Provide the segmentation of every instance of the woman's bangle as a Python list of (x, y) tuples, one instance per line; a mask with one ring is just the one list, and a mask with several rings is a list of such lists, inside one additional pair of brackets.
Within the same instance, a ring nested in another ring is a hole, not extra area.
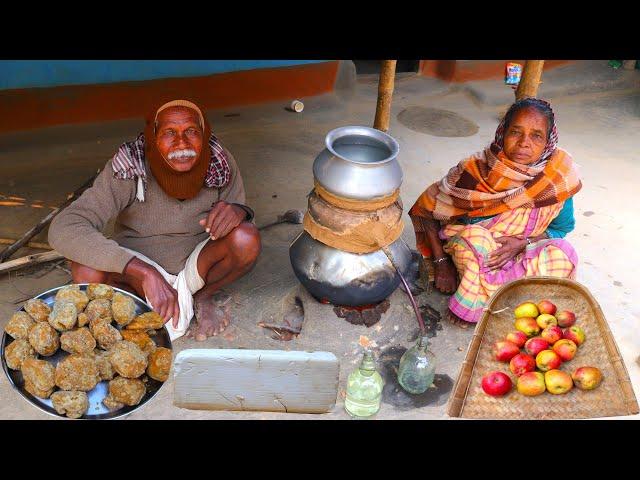
[(435, 264), (438, 264), (443, 262), (449, 260), (449, 257), (447, 256), (443, 256), (443, 257), (436, 259), (433, 260), (434, 265)]

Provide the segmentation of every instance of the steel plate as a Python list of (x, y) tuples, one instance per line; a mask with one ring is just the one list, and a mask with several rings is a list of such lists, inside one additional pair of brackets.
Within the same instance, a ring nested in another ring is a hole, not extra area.
[[(89, 400), (89, 409), (82, 419), (111, 419), (121, 417), (129, 414), (141, 407), (158, 393), (163, 383), (149, 377), (146, 383), (146, 392), (140, 403), (135, 406), (125, 406), (121, 409), (110, 411), (102, 402), (108, 392), (108, 381), (100, 381), (93, 390), (86, 392)], [(2, 339), (0, 355), (2, 359), (2, 366), (4, 371), (13, 387), (24, 399), (37, 408), (52, 416), (68, 418), (64, 415), (58, 414), (53, 407), (51, 399), (43, 399), (32, 395), (25, 390), (23, 377), (21, 371), (8, 369), (5, 358), (5, 349), (14, 339), (5, 332)], [(171, 341), (167, 329), (163, 326), (152, 338), (158, 347), (163, 347), (171, 349)], [(136, 315), (151, 311), (149, 305), (144, 301), (131, 293), (112, 286), (113, 289), (134, 299), (136, 308)], [(35, 297), (43, 301), (52, 307), (58, 290), (68, 285), (64, 285), (47, 291)], [(69, 354), (60, 348), (53, 356), (47, 357), (37, 356), (37, 358), (47, 360), (55, 366)], [(79, 284), (81, 291), (86, 291), (87, 284)], [(112, 325), (119, 330), (123, 329), (114, 322)], [(23, 307), (18, 311), (24, 311)]]

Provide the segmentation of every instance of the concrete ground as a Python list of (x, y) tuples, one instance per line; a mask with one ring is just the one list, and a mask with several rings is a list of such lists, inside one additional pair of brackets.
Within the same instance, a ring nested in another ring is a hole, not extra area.
[[(640, 71), (611, 70), (603, 60), (571, 64), (546, 72), (539, 94), (553, 103), (560, 134), (560, 145), (572, 154), (581, 167), (584, 188), (575, 198), (576, 228), (569, 237), (580, 257), (578, 280), (589, 288), (603, 309), (631, 377), (636, 395), (640, 394), (640, 308), (634, 301), (640, 282), (634, 271), (640, 264), (640, 253), (636, 247), (640, 224), (635, 202), (640, 174)], [(391, 296), (391, 308), (373, 328), (354, 326), (335, 316), (331, 307), (314, 302), (299, 285), (289, 264), (288, 247), (300, 230), (300, 226), (280, 225), (263, 232), (264, 250), (254, 270), (227, 290), (234, 296), (233, 323), (223, 336), (200, 343), (184, 338), (174, 342), (175, 353), (188, 348), (245, 348), (332, 351), (340, 360), (340, 384), (336, 406), (330, 413), (318, 415), (248, 412), (211, 412), (179, 409), (172, 404), (173, 385), (170, 379), (154, 399), (126, 418), (143, 419), (348, 419), (343, 407), (346, 377), (356, 367), (362, 352), (357, 342), (362, 334), (373, 341), (379, 356), (379, 366), (387, 380), (378, 419), (415, 419), (446, 418), (446, 404), (473, 333), (441, 321), (431, 346), (438, 359), (436, 384), (424, 395), (410, 397), (396, 386), (393, 371), (404, 348), (411, 347), (417, 328), (407, 297), (400, 289)], [(255, 208), (257, 225), (270, 222), (288, 208), (306, 208), (306, 196), (313, 186), (311, 164), (323, 147), (325, 134), (335, 127), (352, 124), (371, 125), (376, 107), (377, 75), (360, 75), (353, 88), (305, 100), (305, 112), (296, 115), (284, 109), (287, 102), (207, 112), (215, 132), (237, 158), (244, 177), (248, 204)], [(427, 185), (444, 174), (455, 162), (487, 145), (492, 140), (499, 118), (513, 99), (513, 91), (496, 79), (453, 85), (411, 74), (400, 74), (396, 80), (390, 132), (400, 143), (400, 160), (405, 176), (401, 194), (407, 209)], [(18, 238), (108, 160), (121, 142), (132, 139), (143, 128), (140, 120), (102, 123), (0, 135), (0, 238)], [(71, 280), (63, 268), (45, 268), (0, 275), (0, 327), (26, 299)], [(425, 106), (455, 112), (478, 125), (478, 132), (468, 137), (439, 137), (411, 130), (397, 120), (397, 115), (409, 106)], [(281, 319), (283, 309), (297, 294), (306, 308), (302, 334), (288, 343), (275, 340), (256, 323)], [(0, 378), (0, 418), (33, 419), (51, 418), (18, 397), (3, 374)], [(446, 298), (437, 293), (422, 293), (418, 300), (446, 312)], [(404, 238), (411, 247), (416, 246), (407, 214)], [(47, 241), (45, 231), (34, 241)], [(25, 248), (19, 254), (36, 252)]]

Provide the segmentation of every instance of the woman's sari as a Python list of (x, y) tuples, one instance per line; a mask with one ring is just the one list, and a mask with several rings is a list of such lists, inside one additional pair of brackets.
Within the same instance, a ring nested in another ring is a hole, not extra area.
[(549, 276), (567, 278), (574, 278), (578, 261), (577, 253), (568, 242), (562, 239), (545, 239), (526, 246), (525, 250), (498, 270), (488, 270), (484, 264), (489, 254), (500, 246), (494, 239), (504, 236), (513, 236), (534, 237), (542, 234), (562, 208), (563, 203), (537, 208), (517, 208), (478, 223), (468, 225), (458, 224), (450, 224), (441, 229), (440, 238), (448, 241), (444, 247), (445, 252), (450, 255), (460, 275), (460, 285), (449, 301), (449, 308), (457, 317), (470, 322), (478, 322), (491, 295), (503, 284), (526, 276)]

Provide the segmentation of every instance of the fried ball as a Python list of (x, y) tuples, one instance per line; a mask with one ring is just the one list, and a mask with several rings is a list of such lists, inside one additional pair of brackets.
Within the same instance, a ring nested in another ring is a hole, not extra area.
[(90, 391), (95, 387), (100, 380), (100, 378), (95, 360), (89, 356), (84, 356), (71, 354), (57, 364), (55, 371), (55, 382), (57, 386), (63, 390), (69, 390)]
[(48, 321), (48, 317), (51, 312), (51, 307), (43, 301), (39, 299), (30, 299), (25, 303), (24, 308), (27, 313), (37, 322), (44, 322)]
[(109, 382), (109, 394), (103, 401), (104, 404), (109, 407), (109, 404), (114, 405), (121, 404), (132, 406), (139, 404), (146, 391), (146, 387), (142, 381), (138, 379), (132, 379), (121, 377), (117, 377)]
[(27, 340), (23, 339), (14, 340), (14, 341), (5, 348), (5, 357), (8, 368), (15, 370), (21, 370), (24, 361), (28, 358), (36, 358), (36, 352)]
[(78, 314), (77, 321), (77, 326), (79, 327), (83, 327), (89, 324), (89, 319), (86, 313), (83, 312)]
[(99, 347), (105, 350), (109, 350), (119, 341), (123, 339), (119, 331), (106, 321), (102, 319), (97, 319), (89, 322), (89, 329), (97, 342)]
[(13, 315), (5, 327), (5, 332), (13, 338), (16, 339), (27, 339), (30, 330), (36, 323), (26, 312), (20, 311)]
[(89, 407), (89, 401), (85, 392), (81, 391), (57, 391), (51, 395), (52, 404), (56, 411), (61, 415), (66, 414), (67, 417), (75, 419), (79, 418), (87, 412)]
[(109, 285), (92, 283), (87, 286), (86, 293), (90, 300), (97, 299), (102, 299), (111, 300), (113, 296), (114, 292), (113, 288)]
[(158, 329), (162, 328), (164, 324), (164, 320), (157, 312), (152, 311), (150, 312), (144, 313), (136, 317), (130, 324), (126, 326), (127, 329), (136, 330), (143, 330)]
[(135, 301), (130, 297), (116, 291), (113, 296), (112, 305), (112, 309), (113, 317), (119, 325), (124, 326), (130, 323), (135, 317)]
[(82, 354), (92, 352), (96, 346), (96, 341), (90, 332), (88, 328), (84, 327), (76, 330), (62, 333), (60, 337), (61, 348), (69, 353)]
[(147, 360), (145, 355), (139, 347), (134, 343), (124, 340), (116, 343), (109, 352), (109, 358), (114, 369), (119, 375), (128, 378), (136, 378), (141, 376), (145, 371), (147, 367)]
[(77, 313), (82, 312), (87, 305), (89, 301), (88, 296), (82, 291), (80, 289), (79, 285), (74, 284), (63, 287), (59, 290), (56, 295), (55, 299), (56, 303), (61, 302), (72, 302), (76, 307)]
[(143, 352), (147, 356), (156, 349), (156, 343), (151, 339), (147, 333), (141, 330), (127, 330), (125, 329), (120, 332), (124, 340), (126, 340), (136, 344)]
[(77, 318), (77, 309), (74, 303), (66, 301), (56, 301), (48, 320), (49, 324), (57, 330), (62, 332), (63, 331), (70, 330), (75, 326)]
[(104, 299), (96, 299), (90, 301), (87, 306), (84, 312), (86, 314), (89, 321), (96, 319), (101, 318), (110, 322), (112, 321), (112, 316), (111, 301)]
[(38, 323), (30, 330), (28, 339), (31, 346), (35, 349), (38, 354), (45, 356), (51, 356), (57, 351), (60, 346), (60, 340), (58, 332), (47, 323)]
[(113, 368), (109, 359), (109, 353), (103, 350), (95, 349), (93, 353), (93, 357), (96, 363), (101, 381), (106, 380), (111, 380), (115, 375)]
[(49, 398), (55, 387), (55, 369), (53, 365), (46, 361), (33, 358), (28, 358), (24, 360), (22, 367), (22, 372), (24, 380), (24, 385), (26, 390), (33, 395), (40, 398)]
[(103, 400), (102, 402), (108, 409), (113, 410), (117, 410), (125, 406), (124, 405), (123, 403), (118, 402), (109, 395), (107, 395)]
[(148, 358), (148, 366), (146, 372), (152, 378), (159, 381), (164, 382), (168, 379), (172, 361), (172, 352), (170, 349), (162, 347), (158, 347), (155, 351), (150, 354)]

